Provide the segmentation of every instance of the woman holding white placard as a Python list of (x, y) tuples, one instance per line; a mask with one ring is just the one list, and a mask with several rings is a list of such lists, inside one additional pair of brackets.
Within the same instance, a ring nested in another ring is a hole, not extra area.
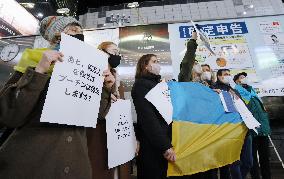
[[(0, 147), (0, 178), (36, 178), (47, 179), (54, 178), (59, 179), (63, 178), (78, 179), (92, 179), (92, 172), (88, 154), (86, 131), (84, 127), (70, 126), (66, 125), (46, 123), (40, 122), (40, 119), (53, 69), (53, 64), (62, 62), (63, 58), (63, 54), (57, 50), (60, 48), (60, 40), (62, 32), (83, 41), (84, 39), (82, 27), (74, 17), (50, 16), (43, 19), (40, 25), (40, 32), (43, 37), (50, 42), (50, 48), (34, 49), (26, 49), (23, 53), (22, 58), (15, 68), (15, 72), (0, 92), (0, 128), (5, 127), (14, 128), (13, 132)], [(104, 86), (102, 96), (110, 96), (110, 91), (115, 81), (114, 77), (109, 70), (103, 72), (104, 78)], [(58, 106), (58, 113), (60, 113), (61, 106)], [(104, 109), (100, 109), (101, 116)], [(97, 175), (93, 172), (93, 176)]]

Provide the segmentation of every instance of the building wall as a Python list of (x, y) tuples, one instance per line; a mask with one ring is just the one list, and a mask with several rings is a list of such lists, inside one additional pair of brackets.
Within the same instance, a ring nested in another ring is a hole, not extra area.
[[(105, 20), (113, 14), (116, 15), (116, 14), (125, 15), (126, 17), (130, 16), (130, 23), (122, 24), (126, 26), (130, 25), (145, 24), (167, 23), (174, 22), (184, 22), (192, 20), (197, 21), (231, 18), (253, 17), (256, 16), (271, 15), (284, 14), (284, 5), (282, 0), (218, 0), (205, 2), (193, 3), (193, 0), (179, 0), (177, 1), (173, 1), (171, 5), (163, 4), (165, 2), (155, 2), (141, 3), (140, 7), (136, 9), (130, 9), (123, 5), (111, 7), (104, 7), (97, 9), (89, 9), (88, 13), (79, 17), (80, 20), (85, 28), (115, 27), (120, 26), (116, 23), (109, 23)], [(249, 7), (253, 4), (253, 8)]]

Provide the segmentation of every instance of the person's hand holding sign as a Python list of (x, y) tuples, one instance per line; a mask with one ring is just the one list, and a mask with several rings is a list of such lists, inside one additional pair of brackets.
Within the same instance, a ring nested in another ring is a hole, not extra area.
[(62, 57), (63, 59), (63, 54), (60, 52), (53, 50), (48, 50), (44, 52), (42, 58), (38, 64), (35, 69), (36, 72), (41, 73), (45, 73), (49, 70), (50, 66), (58, 61), (62, 62), (63, 61)]
[(106, 88), (111, 89), (112, 87), (115, 82), (115, 78), (110, 71), (111, 70), (105, 70), (104, 72), (103, 70), (104, 81), (104, 85)]

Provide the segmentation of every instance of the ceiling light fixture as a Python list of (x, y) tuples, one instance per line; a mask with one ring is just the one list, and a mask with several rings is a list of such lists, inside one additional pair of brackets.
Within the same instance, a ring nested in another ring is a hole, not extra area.
[(139, 7), (139, 3), (137, 2), (131, 2), (133, 3), (128, 3), (127, 6), (129, 8), (135, 8)]
[(67, 14), (71, 11), (67, 8), (60, 8), (59, 10), (58, 8), (56, 12), (60, 14)]
[(35, 4), (36, 3), (18, 3), (21, 4), (23, 7), (31, 9), (34, 8)]

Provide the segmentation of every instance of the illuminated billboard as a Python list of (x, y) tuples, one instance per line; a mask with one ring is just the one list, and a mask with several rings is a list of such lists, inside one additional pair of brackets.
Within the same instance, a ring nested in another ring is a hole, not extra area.
[[(4, 29), (11, 32), (13, 31), (16, 33), (14, 34), (18, 35), (15, 31), (17, 31), (22, 35), (35, 35), (37, 32), (39, 25), (39, 21), (23, 7), (15, 1), (13, 0), (1, 0), (0, 3), (0, 19), (2, 19), (0, 22), (0, 28)], [(4, 24), (3, 21), (5, 21), (6, 25), (1, 25)], [(15, 29), (13, 30), (9, 30), (7, 29)]]

